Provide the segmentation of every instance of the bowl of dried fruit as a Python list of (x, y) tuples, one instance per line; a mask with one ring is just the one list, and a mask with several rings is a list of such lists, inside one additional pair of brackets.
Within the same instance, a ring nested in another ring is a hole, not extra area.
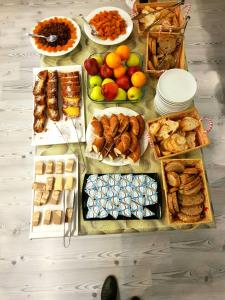
[(38, 53), (43, 55), (50, 56), (59, 56), (64, 55), (75, 49), (79, 42), (81, 37), (81, 34), (79, 26), (76, 22), (69, 18), (62, 17), (63, 16), (53, 17), (44, 19), (36, 24), (31, 33), (42, 35), (47, 37), (51, 35), (56, 35), (57, 37), (56, 41), (52, 42), (48, 42), (45, 38), (36, 38), (31, 37), (30, 39), (32, 45)]

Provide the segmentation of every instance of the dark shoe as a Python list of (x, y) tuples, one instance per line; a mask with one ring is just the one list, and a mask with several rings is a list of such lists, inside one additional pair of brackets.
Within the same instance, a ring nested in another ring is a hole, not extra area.
[(115, 277), (111, 275), (112, 276), (108, 276), (104, 282), (101, 293), (101, 300), (116, 300), (117, 297), (118, 287), (117, 281)]
[(141, 300), (139, 297), (135, 296), (130, 299), (132, 300)]

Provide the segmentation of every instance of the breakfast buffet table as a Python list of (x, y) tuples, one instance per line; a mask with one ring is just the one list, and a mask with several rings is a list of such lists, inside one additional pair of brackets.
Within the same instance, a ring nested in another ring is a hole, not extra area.
[[(102, 162), (84, 157), (85, 143), (81, 143), (81, 147), (77, 144), (66, 144), (56, 145), (38, 146), (36, 149), (36, 154), (41, 155), (59, 155), (75, 153), (79, 158), (79, 197), (76, 198), (79, 204), (79, 210), (78, 214), (79, 218), (78, 235), (85, 235), (121, 233), (143, 232), (161, 230), (163, 230), (206, 228), (215, 226), (214, 221), (203, 224), (180, 224), (172, 225), (168, 223), (168, 217), (165, 211), (165, 197), (163, 189), (160, 161), (155, 159), (152, 149), (149, 146), (141, 158), (139, 164), (115, 167), (104, 164)], [(82, 204), (82, 186), (85, 173), (95, 174), (116, 173), (154, 173), (158, 173), (161, 179), (162, 207), (161, 219), (156, 220), (102, 220), (88, 221), (83, 219)], [(121, 106), (129, 108), (144, 116), (145, 120), (153, 119), (158, 116), (154, 109), (153, 102), (157, 82), (157, 78), (149, 77), (146, 85), (143, 99), (137, 103), (107, 104), (95, 103), (88, 98), (86, 87), (86, 75), (83, 71), (83, 92), (85, 104), (86, 127), (96, 109), (102, 109), (113, 106)], [(63, 56), (55, 57), (41, 56), (40, 67), (48, 67), (72, 65), (83, 65), (84, 60), (91, 54), (96, 53), (101, 53), (113, 50), (115, 46), (109, 46), (99, 45), (88, 39), (82, 30), (81, 41), (75, 50)], [(136, 26), (130, 36), (124, 43), (129, 46), (132, 51), (144, 54), (146, 47), (146, 38), (141, 36), (137, 32)], [(201, 149), (179, 156), (179, 158), (203, 158)], [(82, 29), (82, 22), (79, 18), (75, 18), (76, 22), (81, 24)]]

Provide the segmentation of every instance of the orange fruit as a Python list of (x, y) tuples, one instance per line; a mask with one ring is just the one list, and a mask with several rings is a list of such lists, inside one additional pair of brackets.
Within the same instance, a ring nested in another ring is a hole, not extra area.
[(121, 63), (121, 59), (119, 55), (113, 52), (109, 53), (106, 57), (106, 63), (109, 67), (114, 69), (115, 68), (119, 67)]
[(134, 86), (138, 88), (143, 86), (143, 84), (144, 86), (147, 80), (146, 76), (143, 72), (139, 71), (138, 71), (134, 73), (131, 78), (131, 81), (133, 85)]
[(125, 66), (121, 65), (120, 66), (114, 69), (114, 76), (115, 78), (119, 78), (123, 76), (124, 75), (125, 75), (127, 68)]
[(121, 57), (121, 60), (128, 60), (130, 55), (130, 50), (128, 46), (126, 45), (120, 45), (122, 46), (118, 46), (115, 52), (116, 53)]

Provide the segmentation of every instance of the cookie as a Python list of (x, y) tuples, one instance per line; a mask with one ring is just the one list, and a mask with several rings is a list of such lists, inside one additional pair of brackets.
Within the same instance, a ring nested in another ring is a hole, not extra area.
[(197, 193), (199, 194), (189, 196), (185, 195), (183, 195), (179, 194), (178, 196), (178, 200), (180, 204), (184, 207), (186, 207), (198, 205), (203, 204), (205, 199), (203, 193), (201, 192)]
[(166, 164), (165, 169), (166, 172), (170, 172), (183, 173), (184, 170), (184, 166), (181, 162), (177, 161), (170, 161), (170, 162)]
[(195, 129), (200, 125), (198, 120), (192, 117), (188, 117), (188, 116), (182, 119), (180, 123), (180, 127), (181, 127), (183, 131), (191, 131)]
[(182, 186), (189, 183), (189, 182), (193, 181), (196, 177), (196, 175), (186, 174), (181, 174), (180, 176), (181, 184)]
[(181, 212), (180, 211), (177, 215), (179, 219), (183, 222), (188, 223), (193, 223), (198, 222), (201, 218), (201, 216), (199, 215), (193, 216), (189, 216)]
[(197, 168), (185, 168), (183, 172), (185, 174), (198, 174), (199, 172)]
[(180, 210), (183, 214), (190, 216), (196, 216), (200, 215), (203, 209), (203, 205), (200, 204), (200, 205), (185, 207), (181, 207)]
[(187, 190), (179, 190), (179, 192), (180, 194), (189, 196), (192, 195), (196, 195), (203, 187), (202, 180), (201, 180), (198, 185), (197, 184), (194, 188)]
[(192, 189), (197, 185), (200, 183), (201, 179), (201, 178), (202, 177), (198, 176), (190, 182), (186, 184), (182, 187), (184, 190), (188, 190)]
[(180, 178), (178, 174), (174, 172), (168, 172), (167, 175), (167, 180), (169, 185), (173, 187), (179, 187), (180, 185)]
[(162, 53), (166, 54), (170, 54), (171, 53), (176, 49), (177, 43), (176, 37), (172, 37), (172, 36), (170, 37), (159, 37), (158, 40), (159, 48), (161, 49)]
[(167, 198), (168, 208), (169, 210), (172, 215), (175, 215), (175, 210), (173, 206), (173, 203), (172, 194), (170, 193), (167, 194)]
[(180, 211), (178, 202), (176, 192), (173, 192), (172, 195), (172, 199), (173, 205), (175, 212), (179, 212)]

